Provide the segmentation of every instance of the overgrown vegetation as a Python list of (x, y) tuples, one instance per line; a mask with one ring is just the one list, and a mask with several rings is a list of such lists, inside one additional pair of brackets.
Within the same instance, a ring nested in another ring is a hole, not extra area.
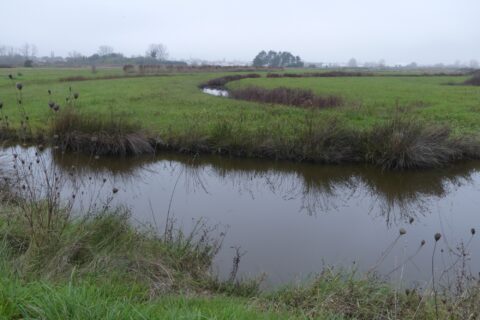
[(478, 86), (480, 86), (480, 72), (477, 72), (469, 79), (464, 82), (464, 84)]
[(295, 106), (309, 108), (324, 108), (341, 106), (343, 102), (341, 97), (337, 96), (316, 96), (311, 90), (293, 89), (283, 87), (272, 89), (271, 90), (258, 87), (249, 87), (230, 91), (229, 96), (235, 99), (267, 103), (281, 104), (291, 106)]
[(124, 116), (112, 113), (110, 116), (102, 117), (97, 117), (91, 114), (81, 114), (73, 108), (67, 108), (57, 113), (53, 119), (50, 131), (50, 136), (54, 137), (54, 143), (63, 150), (77, 152), (84, 152), (93, 155), (135, 155), (153, 153), (155, 150), (155, 140), (144, 131), (139, 124), (135, 124), (130, 121)]

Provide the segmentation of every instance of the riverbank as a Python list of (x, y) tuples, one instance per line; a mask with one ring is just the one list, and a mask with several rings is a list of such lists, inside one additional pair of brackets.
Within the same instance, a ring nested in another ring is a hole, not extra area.
[[(199, 84), (229, 73), (173, 74), (168, 77), (121, 78), (121, 70), (111, 69), (101, 70), (88, 81), (88, 71), (72, 69), (34, 70), (22, 69), (9, 80), (4, 70), (0, 82), (0, 96), (2, 100), (3, 138), (22, 143), (28, 140), (94, 155), (150, 153), (165, 150), (189, 153), (210, 153), (241, 157), (263, 158), (322, 163), (370, 163), (386, 169), (407, 169), (435, 167), (466, 159), (478, 158), (478, 87), (470, 86), (446, 86), (447, 81), (464, 83), (466, 76), (430, 76), (348, 77), (266, 78), (267, 74), (260, 72), (260, 77), (249, 78), (227, 84), (235, 88), (252, 85), (268, 88), (283, 86), (290, 88), (306, 88), (321, 96), (332, 94), (344, 101), (341, 106), (319, 110), (226, 99), (205, 95), (198, 88)], [(83, 81), (64, 82), (60, 80), (79, 75)], [(75, 123), (64, 119), (73, 114), (71, 110), (75, 111)], [(60, 133), (55, 133), (59, 124), (57, 119), (63, 117)], [(59, 106), (57, 113), (49, 107), (49, 102)], [(17, 82), (22, 82), (22, 89), (15, 88)], [(16, 100), (20, 94), (22, 99), (21, 107)]]
[[(397, 289), (373, 277), (358, 275), (353, 271), (326, 268), (310, 283), (294, 286), (288, 286), (273, 292), (261, 292), (256, 281), (238, 280), (219, 280), (208, 270), (218, 244), (217, 239), (203, 236), (208, 229), (199, 228), (199, 237), (182, 234), (180, 229), (166, 236), (157, 234), (150, 229), (132, 228), (124, 212), (100, 213), (85, 219), (65, 220), (62, 229), (41, 230), (38, 224), (31, 225), (24, 213), (25, 205), (3, 199), (0, 222), (1, 245), (0, 284), (0, 316), (7, 318), (84, 319), (176, 319), (184, 317), (191, 319), (330, 319), (381, 319), (390, 318), (413, 319), (464, 319), (478, 312), (478, 288), (472, 283), (456, 296), (453, 292), (436, 292), (430, 288), (409, 290)], [(37, 210), (34, 214), (37, 223), (49, 213)], [(433, 295), (438, 294), (436, 304)], [(65, 217), (55, 216), (59, 220)]]
[[(468, 273), (460, 274), (453, 287), (443, 287), (438, 284), (421, 288), (396, 286), (380, 280), (373, 271), (358, 275), (355, 270), (324, 268), (313, 279), (297, 285), (289, 284), (277, 290), (261, 291), (259, 280), (239, 279), (236, 274), (243, 254), (240, 249), (233, 256), (231, 273), (227, 278), (219, 279), (212, 271), (212, 263), (225, 237), (224, 231), (199, 219), (192, 230), (186, 231), (175, 223), (175, 219), (167, 213), (166, 223), (159, 225), (133, 225), (129, 210), (112, 205), (119, 192), (115, 186), (107, 190), (105, 197), (90, 198), (82, 192), (86, 184), (96, 185), (89, 174), (83, 181), (75, 166), (67, 166), (65, 172), (54, 168), (43, 170), (53, 164), (42, 152), (32, 153), (36, 161), (12, 150), (12, 171), (2, 181), (0, 209), (0, 285), (0, 315), (6, 318), (126, 318), (169, 318), (266, 319), (370, 319), (374, 318), (431, 319), (453, 318), (463, 319), (479, 312), (477, 302), (479, 291), (474, 279)], [(402, 228), (390, 247), (408, 232)], [(72, 185), (79, 188), (66, 188), (65, 176), (73, 180)], [(75, 205), (83, 197), (90, 201), (79, 207)], [(98, 185), (97, 196), (106, 187), (104, 177), (103, 184)], [(426, 241), (433, 244), (438, 238), (433, 236)], [(421, 247), (433, 248), (422, 242)], [(472, 228), (471, 238), (476, 234)]]

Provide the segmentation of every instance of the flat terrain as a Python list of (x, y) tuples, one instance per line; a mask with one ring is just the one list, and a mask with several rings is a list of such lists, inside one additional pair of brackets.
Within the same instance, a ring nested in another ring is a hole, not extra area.
[[(99, 69), (95, 75), (88, 69), (0, 69), (0, 101), (4, 102), (3, 112), (10, 117), (12, 126), (18, 126), (20, 112), (15, 103), (16, 96), (15, 83), (20, 81), (24, 86), (22, 92), (24, 105), (34, 128), (45, 128), (51, 113), (48, 107), (49, 97), (46, 90), (52, 90), (52, 99), (63, 107), (70, 88), (81, 95), (76, 105), (80, 111), (101, 116), (119, 115), (140, 123), (145, 128), (159, 134), (170, 134), (181, 133), (194, 127), (207, 135), (221, 122), (240, 123), (249, 130), (276, 130), (284, 134), (294, 134), (295, 125), (304, 122), (305, 117), (338, 118), (348, 126), (366, 128), (379, 121), (391, 118), (397, 109), (421, 119), (450, 125), (458, 133), (476, 132), (480, 127), (480, 87), (459, 85), (453, 86), (446, 83), (461, 83), (469, 77), (448, 76), (414, 77), (403, 76), (373, 77), (305, 78), (269, 78), (249, 79), (228, 83), (230, 88), (254, 85), (268, 88), (283, 87), (310, 89), (321, 95), (335, 94), (345, 98), (345, 106), (314, 112), (294, 107), (276, 106), (221, 98), (204, 94), (196, 87), (204, 81), (225, 75), (221, 73), (172, 74), (168, 75), (111, 79), (100, 79), (107, 76), (124, 76), (120, 68)], [(69, 77), (93, 78), (89, 81), (60, 81)], [(7, 74), (14, 74), (14, 81), (8, 79)]]

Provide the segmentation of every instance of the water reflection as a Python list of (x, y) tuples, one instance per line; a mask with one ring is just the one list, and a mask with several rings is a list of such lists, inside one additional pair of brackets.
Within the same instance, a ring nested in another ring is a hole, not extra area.
[[(385, 248), (396, 239), (400, 226), (407, 231), (379, 266), (378, 271), (384, 275), (397, 276), (392, 271), (402, 270), (402, 280), (428, 282), (430, 274), (432, 237), (435, 232), (443, 232), (442, 244), (446, 254), (440, 258), (447, 264), (454, 256), (449, 249), (468, 238), (471, 227), (480, 228), (480, 217), (476, 212), (479, 205), (478, 194), (480, 162), (471, 162), (444, 169), (415, 172), (384, 172), (368, 166), (329, 166), (218, 157), (171, 154), (123, 159), (105, 157), (98, 159), (72, 154), (62, 154), (47, 150), (44, 154), (64, 172), (73, 168), (88, 182), (83, 186), (99, 197), (108, 195), (114, 186), (119, 188), (117, 203), (129, 205), (137, 221), (152, 221), (161, 224), (170, 209), (180, 223), (187, 228), (192, 219), (204, 217), (212, 222), (230, 226), (224, 246), (216, 262), (219, 273), (228, 275), (232, 257), (231, 246), (241, 246), (247, 253), (240, 266), (240, 274), (257, 275), (262, 272), (267, 272), (271, 284), (285, 283), (318, 271), (326, 264), (348, 266), (354, 263), (360, 270), (367, 270), (376, 264)], [(479, 257), (472, 256), (471, 269), (478, 271), (480, 264)], [(480, 250), (480, 244), (474, 239), (469, 245), (472, 252)], [(415, 254), (422, 239), (427, 241), (420, 254)], [(105, 188), (92, 188), (91, 184), (102, 185), (103, 178), (107, 180)], [(33, 153), (32, 148), (22, 151)]]
[(267, 190), (285, 200), (299, 200), (301, 204), (297, 211), (313, 216), (336, 210), (352, 200), (368, 197), (372, 199), (369, 212), (382, 215), (388, 225), (409, 221), (411, 217), (425, 214), (432, 209), (432, 201), (445, 197), (451, 190), (473, 183), (472, 175), (480, 170), (480, 163), (476, 162), (463, 163), (453, 167), (426, 171), (388, 172), (369, 166), (334, 166), (267, 161), (247, 159), (234, 159), (212, 156), (196, 156), (169, 154), (122, 159), (105, 157), (98, 160), (80, 155), (53, 153), (53, 157), (57, 164), (66, 169), (75, 166), (83, 175), (108, 174), (125, 184), (141, 179), (142, 176), (154, 174), (160, 170), (169, 172), (173, 177), (183, 171), (182, 183), (186, 191), (193, 192), (200, 190), (208, 194), (208, 179), (218, 178), (225, 187), (234, 188), (240, 194), (247, 194), (253, 199), (259, 196), (258, 190)]

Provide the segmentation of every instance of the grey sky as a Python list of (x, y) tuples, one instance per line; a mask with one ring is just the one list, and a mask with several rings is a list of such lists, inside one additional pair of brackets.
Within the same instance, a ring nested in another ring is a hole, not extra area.
[(143, 54), (150, 43), (164, 43), (168, 48), (171, 57), (179, 59), (198, 58), (206, 59), (249, 60), (261, 49), (288, 50), (308, 61), (344, 62), (353, 57), (360, 61), (377, 61), (383, 58), (389, 63), (407, 63), (413, 61), (421, 63), (453, 62), (457, 59), (464, 61), (475, 59), (480, 60), (480, 0), (331, 0), (327, 1), (299, 0), (286, 1), (272, 0), (242, 0), (238, 1), (214, 0), (175, 0), (170, 1), (138, 0), (131, 1), (123, 0), (0, 0), (0, 45), (19, 46), (26, 42), (37, 44), (40, 54), (48, 55), (52, 49), (57, 55), (64, 55), (73, 50), (86, 54), (93, 54), (100, 45), (106, 44), (127, 55)]

